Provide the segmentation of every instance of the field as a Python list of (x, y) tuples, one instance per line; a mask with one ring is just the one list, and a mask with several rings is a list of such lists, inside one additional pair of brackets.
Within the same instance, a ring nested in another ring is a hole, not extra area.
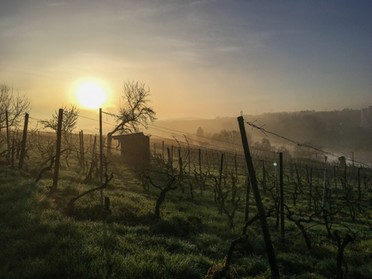
[[(74, 148), (62, 154), (60, 174), (56, 191), (51, 191), (53, 172), (48, 168), (50, 160), (47, 150), (49, 139), (33, 135), (25, 166), (21, 171), (3, 162), (0, 168), (0, 237), (2, 246), (0, 254), (0, 278), (271, 278), (266, 249), (254, 200), (249, 190), (243, 158), (221, 151), (191, 150), (186, 146), (176, 146), (168, 159), (166, 152), (172, 148), (154, 142), (151, 163), (148, 168), (140, 170), (121, 163), (121, 158), (115, 154), (105, 161), (106, 187), (77, 198), (80, 194), (93, 189), (99, 185), (98, 159), (93, 147), (93, 139), (86, 140), (84, 163), (81, 162), (81, 150)], [(326, 165), (326, 177), (323, 163), (286, 160), (284, 167), (284, 212), (280, 212), (279, 174), (272, 164), (273, 159), (255, 158), (254, 163), (278, 266), (282, 278), (372, 278), (371, 204), (372, 174), (370, 169), (347, 166)]]

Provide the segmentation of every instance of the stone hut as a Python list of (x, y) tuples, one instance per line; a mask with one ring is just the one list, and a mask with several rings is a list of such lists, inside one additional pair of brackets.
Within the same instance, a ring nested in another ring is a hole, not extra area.
[(148, 166), (150, 163), (150, 140), (149, 136), (146, 136), (141, 132), (137, 133), (127, 134), (121, 135), (117, 135), (113, 136), (113, 139), (118, 140), (120, 147), (121, 152), (121, 156), (123, 160), (123, 162), (135, 168), (142, 168)]
[(339, 165), (343, 170), (346, 166), (346, 157), (344, 156), (342, 156), (338, 158), (339, 162)]

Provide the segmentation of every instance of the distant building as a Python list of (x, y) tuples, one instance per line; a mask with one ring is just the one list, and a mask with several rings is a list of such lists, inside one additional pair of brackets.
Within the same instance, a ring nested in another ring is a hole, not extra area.
[(121, 135), (117, 135), (113, 136), (113, 139), (118, 140), (121, 147), (121, 154), (123, 162), (135, 168), (142, 168), (148, 166), (150, 163), (150, 141), (149, 136), (145, 136), (142, 132), (138, 133), (129, 134)]
[(361, 127), (368, 128), (368, 127), (372, 127), (372, 106), (367, 107), (369, 108), (365, 108), (361, 109)]
[(344, 156), (342, 156), (338, 158), (339, 162), (339, 165), (343, 170), (346, 166), (346, 157)]

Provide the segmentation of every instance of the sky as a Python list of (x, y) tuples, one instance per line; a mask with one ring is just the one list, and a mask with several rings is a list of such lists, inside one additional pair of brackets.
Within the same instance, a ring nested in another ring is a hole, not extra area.
[(10, 1), (0, 0), (0, 83), (4, 83), (31, 98), (31, 114), (42, 117), (52, 113), (61, 106), (76, 102), (75, 94), (76, 88), (81, 81), (88, 78), (98, 81), (110, 97), (104, 109), (113, 113), (118, 111), (119, 97), (125, 81), (139, 81), (146, 84), (151, 90), (151, 103), (159, 119), (190, 118), (210, 118), (240, 115), (241, 110), (247, 114), (284, 111), (358, 109), (372, 104), (372, 1), (366, 0), (265, 1), (257, 0), (86, 0), (18, 0)]

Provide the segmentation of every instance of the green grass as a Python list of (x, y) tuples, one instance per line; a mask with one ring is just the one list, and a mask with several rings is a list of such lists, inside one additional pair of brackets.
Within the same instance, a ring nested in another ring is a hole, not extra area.
[[(130, 170), (122, 166), (117, 166), (113, 169), (115, 177), (104, 191), (104, 195), (110, 197), (111, 213), (103, 212), (99, 200), (99, 192), (92, 193), (76, 201), (72, 209), (67, 207), (69, 200), (84, 191), (94, 187), (98, 184), (83, 184), (81, 175), (70, 170), (62, 169), (57, 192), (49, 196), (52, 181), (48, 176), (37, 183), (32, 182), (34, 178), (27, 174), (1, 167), (0, 172), (0, 277), (5, 279), (20, 278), (203, 278), (210, 268), (217, 269), (221, 267), (231, 242), (240, 235), (244, 218), (243, 203), (240, 207), (235, 219), (236, 227), (232, 231), (228, 228), (226, 216), (218, 213), (210, 186), (201, 196), (197, 189), (193, 201), (187, 193), (182, 193), (179, 189), (169, 192), (161, 209), (161, 219), (156, 218), (154, 211), (155, 202), (159, 191), (153, 187), (146, 193), (140, 182)], [(278, 262), (283, 278), (329, 278), (334, 276), (336, 249), (332, 242), (324, 240), (325, 229), (320, 225), (307, 229), (316, 244), (312, 251), (306, 251), (303, 240), (296, 227), (287, 220), (286, 227), (287, 239), (283, 244), (280, 240), (278, 229), (273, 227), (275, 220), (270, 216), (269, 221), (271, 234), (276, 248)], [(248, 240), (237, 248), (233, 255), (232, 264), (228, 274), (229, 278), (270, 278), (270, 274), (259, 223), (255, 222), (248, 230)], [(351, 224), (345, 221), (347, 225), (359, 232), (357, 240), (346, 248), (345, 255), (349, 270), (348, 278), (368, 278), (371, 273), (371, 232), (366, 223)], [(253, 203), (251, 209), (251, 217), (256, 211)], [(244, 189), (239, 193), (243, 195)]]

